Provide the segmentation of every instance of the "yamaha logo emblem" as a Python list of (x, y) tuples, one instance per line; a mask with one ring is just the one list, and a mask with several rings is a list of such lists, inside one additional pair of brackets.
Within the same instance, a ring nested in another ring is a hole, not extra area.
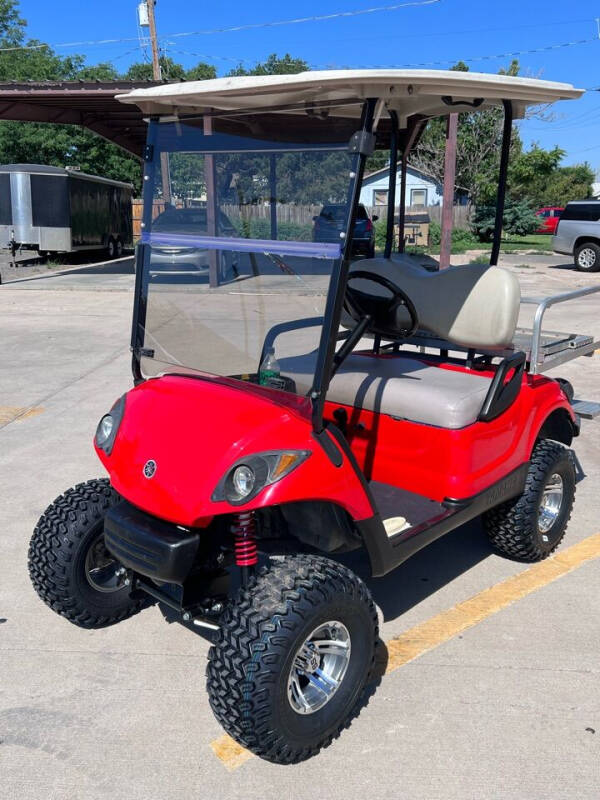
[(153, 477), (156, 472), (157, 466), (155, 461), (151, 459), (146, 462), (143, 468), (143, 473), (145, 478), (149, 479)]

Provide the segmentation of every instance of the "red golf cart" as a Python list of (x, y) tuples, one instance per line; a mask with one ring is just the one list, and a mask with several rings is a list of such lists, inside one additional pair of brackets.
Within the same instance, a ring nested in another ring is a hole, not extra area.
[[(545, 371), (579, 355), (591, 355), (599, 343), (581, 334), (542, 332), (546, 307), (591, 289), (539, 301), (533, 330), (517, 329), (521, 296), (515, 275), (497, 267), (512, 121), (530, 105), (580, 96), (570, 85), (473, 73), (374, 70), (221, 79), (136, 90), (121, 100), (139, 105), (150, 119), (145, 153), (143, 234), (137, 253), (132, 345), (133, 386), (98, 423), (94, 447), (110, 477), (78, 484), (49, 505), (34, 531), (29, 554), (30, 576), (39, 595), (55, 611), (81, 627), (95, 628), (121, 621), (154, 600), (174, 610), (184, 622), (213, 632), (207, 675), (209, 701), (217, 718), (234, 738), (263, 758), (285, 764), (308, 758), (332, 740), (349, 721), (371, 673), (378, 634), (377, 612), (366, 585), (336, 558), (340, 553), (362, 549), (374, 576), (385, 575), (425, 545), (480, 514), (495, 550), (513, 559), (532, 562), (547, 557), (562, 540), (573, 503), (576, 473), (570, 447), (582, 416), (595, 416), (599, 406), (574, 400), (570, 384), (544, 376)], [(491, 263), (427, 272), (403, 253), (403, 207), (397, 237), (390, 208), (384, 255), (352, 262), (350, 255), (365, 161), (375, 148), (390, 149), (390, 198), (394, 199), (398, 154), (405, 158), (431, 117), (498, 106), (505, 112), (496, 233)], [(205, 209), (199, 231), (152, 224), (153, 199), (164, 197), (165, 186), (182, 206), (191, 197)], [(312, 241), (313, 208), (333, 204), (346, 210), (338, 241)], [(163, 270), (151, 254), (167, 248), (205, 253), (197, 269)]]

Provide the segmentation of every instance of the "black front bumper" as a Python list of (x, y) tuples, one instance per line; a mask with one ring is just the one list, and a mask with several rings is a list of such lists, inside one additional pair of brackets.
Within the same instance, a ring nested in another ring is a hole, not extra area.
[(183, 530), (176, 525), (144, 513), (127, 502), (123, 501), (110, 509), (106, 515), (104, 531), (106, 547), (123, 565), (137, 573), (159, 581), (182, 584), (187, 577), (194, 563), (199, 544), (199, 533)]

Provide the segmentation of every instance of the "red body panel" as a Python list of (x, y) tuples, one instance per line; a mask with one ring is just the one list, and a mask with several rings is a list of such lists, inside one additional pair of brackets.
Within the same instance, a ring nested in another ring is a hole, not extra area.
[[(236, 509), (226, 502), (212, 502), (211, 497), (218, 483), (236, 460), (245, 455), (279, 449), (310, 450), (312, 455), (284, 479), (266, 488), (255, 499), (239, 508), (249, 509), (303, 500), (327, 500), (341, 505), (357, 520), (370, 518), (374, 513), (359, 479), (346, 457), (341, 467), (335, 467), (313, 436), (310, 417), (302, 412), (302, 402), (279, 401), (279, 394), (250, 384), (175, 376), (167, 376), (144, 382), (127, 394), (124, 416), (110, 457), (96, 447), (97, 453), (110, 475), (113, 487), (133, 505), (163, 519), (187, 526), (202, 526), (215, 515), (232, 512)], [(143, 465), (151, 459), (157, 463), (155, 476), (148, 480), (143, 474)]]
[[(144, 382), (127, 394), (124, 414), (111, 456), (96, 448), (116, 490), (132, 504), (160, 518), (186, 526), (205, 526), (215, 515), (297, 501), (320, 500), (333, 502), (346, 509), (354, 520), (368, 519), (374, 513), (362, 483), (345, 455), (341, 467), (335, 467), (313, 435), (308, 401), (236, 380), (167, 376)], [(347, 407), (349, 421), (347, 439), (366, 477), (441, 501), (447, 498), (466, 499), (491, 486), (528, 460), (542, 423), (555, 410), (562, 407), (574, 416), (558, 384), (541, 376), (524, 376), (520, 396), (506, 412), (490, 423), (479, 422), (460, 430), (443, 429)], [(250, 503), (235, 507), (224, 501), (214, 502), (210, 499), (218, 483), (239, 458), (266, 450), (311, 450), (311, 456), (284, 479), (264, 489)], [(144, 464), (151, 459), (157, 463), (155, 475), (149, 479), (143, 475)], [(332, 419), (338, 404), (326, 403), (326, 416)], [(452, 364), (440, 368), (463, 369)]]
[[(347, 408), (349, 423), (347, 436), (353, 453), (368, 479), (383, 482), (427, 497), (440, 502), (447, 498), (466, 499), (484, 490), (528, 460), (543, 422), (555, 409), (564, 408), (574, 421), (574, 415), (558, 384), (542, 376), (525, 375), (521, 391), (513, 405), (501, 416), (490, 422), (479, 422), (459, 430), (445, 429), (404, 420), (397, 420), (389, 416), (359, 409)], [(326, 417), (333, 419), (333, 412), (340, 404), (326, 403)], [(461, 369), (452, 364), (441, 368)], [(492, 372), (480, 374), (492, 376)]]

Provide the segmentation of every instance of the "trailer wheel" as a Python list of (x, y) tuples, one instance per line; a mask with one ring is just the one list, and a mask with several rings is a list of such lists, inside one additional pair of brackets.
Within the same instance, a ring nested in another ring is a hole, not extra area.
[(561, 444), (550, 440), (542, 440), (534, 447), (524, 492), (519, 497), (488, 511), (484, 516), (484, 523), (492, 544), (501, 554), (518, 561), (533, 562), (543, 560), (552, 553), (563, 539), (574, 502), (576, 476), (571, 451)]
[(30, 543), (28, 559), (29, 574), (36, 592), (48, 606), (71, 622), (83, 628), (98, 628), (120, 621), (137, 612), (144, 602), (130, 597), (128, 587), (124, 585), (125, 576), (118, 572), (120, 565), (104, 547), (103, 522), (107, 510), (121, 499), (110, 486), (107, 479), (98, 479), (82, 483), (67, 491), (48, 507), (37, 524)]
[(123, 253), (123, 244), (121, 238), (117, 238), (115, 241), (115, 258), (121, 258)]
[(108, 240), (106, 250), (108, 259), (111, 260), (116, 257), (116, 250), (117, 246), (115, 240), (111, 235)]
[(307, 759), (329, 744), (351, 720), (372, 668), (378, 632), (377, 614), (369, 591), (359, 578), (340, 564), (319, 556), (296, 555), (262, 568), (224, 613), (218, 640), (210, 650), (207, 677), (210, 704), (218, 721), (233, 738), (260, 757), (276, 763), (289, 764)]

